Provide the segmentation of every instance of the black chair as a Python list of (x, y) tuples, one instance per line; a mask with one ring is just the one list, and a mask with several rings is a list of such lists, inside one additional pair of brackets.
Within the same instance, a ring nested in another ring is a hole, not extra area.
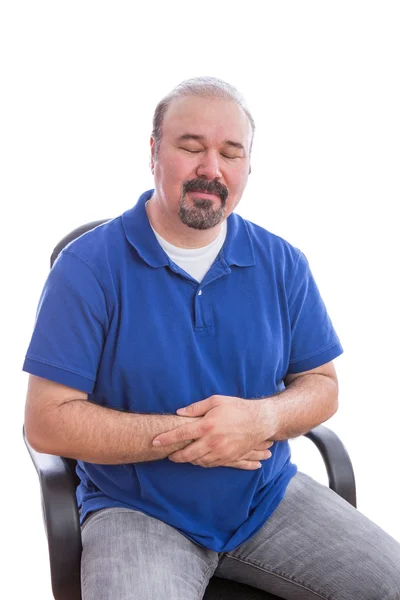
[[(81, 600), (80, 567), (82, 546), (79, 516), (75, 493), (79, 480), (75, 470), (76, 463), (74, 459), (39, 453), (30, 446), (23, 431), (23, 437), (39, 477), (41, 492), (43, 516), (48, 541), (52, 588), (55, 600)], [(328, 473), (329, 487), (356, 508), (356, 491), (354, 473), (348, 453), (339, 438), (325, 426), (320, 425), (304, 435), (314, 442), (321, 454)], [(278, 600), (277, 596), (253, 588), (245, 585), (213, 576), (204, 595), (204, 600)], [(103, 220), (89, 223), (74, 230), (60, 241), (51, 255), (51, 267), (62, 249), (80, 235), (107, 221)]]

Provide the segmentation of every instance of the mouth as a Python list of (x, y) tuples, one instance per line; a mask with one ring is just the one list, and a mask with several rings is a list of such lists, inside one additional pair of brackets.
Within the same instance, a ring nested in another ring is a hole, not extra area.
[[(190, 180), (184, 181), (182, 185), (182, 197), (184, 196), (189, 197), (191, 201), (196, 203), (197, 207), (209, 210), (224, 207), (228, 198), (229, 192), (227, 187), (219, 181), (215, 180), (207, 180), (204, 178), (198, 178)], [(211, 207), (216, 204), (216, 206)]]
[(219, 196), (215, 194), (202, 192), (192, 191), (187, 192), (187, 193), (191, 198), (196, 199), (207, 199), (215, 201), (216, 200), (220, 200)]

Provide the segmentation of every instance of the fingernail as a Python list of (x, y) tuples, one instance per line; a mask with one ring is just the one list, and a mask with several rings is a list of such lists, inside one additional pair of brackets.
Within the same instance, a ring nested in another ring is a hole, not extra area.
[(154, 440), (152, 444), (154, 445), (152, 446), (160, 446), (161, 444), (162, 443), (158, 440)]
[(181, 408), (177, 410), (177, 413), (184, 413), (186, 412), (186, 408)]

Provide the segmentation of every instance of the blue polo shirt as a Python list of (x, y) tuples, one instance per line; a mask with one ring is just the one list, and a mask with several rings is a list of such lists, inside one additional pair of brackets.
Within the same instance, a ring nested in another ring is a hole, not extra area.
[[(23, 367), (28, 372), (88, 393), (90, 401), (114, 409), (139, 413), (174, 414), (177, 409), (216, 394), (254, 400), (275, 394), (284, 388), (283, 380), (286, 374), (310, 370), (334, 359), (342, 350), (304, 255), (281, 238), (233, 213), (227, 218), (227, 235), (221, 251), (200, 283), (173, 262), (160, 246), (148, 221), (144, 203), (152, 196), (152, 190), (142, 194), (135, 206), (117, 218), (85, 234), (64, 249), (51, 270), (40, 299), (35, 327)], [(198, 544), (218, 552), (230, 551), (254, 535), (262, 526), (282, 499), (287, 485), (298, 469), (290, 460), (290, 448), (287, 441), (278, 441), (271, 447), (272, 455), (259, 470), (247, 471), (227, 467), (209, 468), (164, 460), (120, 465), (100, 465), (79, 461), (76, 469), (81, 481), (77, 491), (78, 504), (82, 507), (81, 523), (91, 511), (109, 507), (126, 507), (141, 511), (167, 523)]]

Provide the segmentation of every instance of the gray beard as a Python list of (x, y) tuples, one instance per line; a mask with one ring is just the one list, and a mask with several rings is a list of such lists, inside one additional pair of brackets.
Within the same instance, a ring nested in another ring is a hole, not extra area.
[(224, 216), (225, 215), (226, 203), (221, 201), (221, 206), (217, 209), (213, 208), (214, 203), (212, 200), (204, 199), (195, 200), (192, 207), (182, 195), (179, 207), (179, 216), (182, 222), (188, 226), (195, 229), (202, 230), (210, 229), (220, 223)]

